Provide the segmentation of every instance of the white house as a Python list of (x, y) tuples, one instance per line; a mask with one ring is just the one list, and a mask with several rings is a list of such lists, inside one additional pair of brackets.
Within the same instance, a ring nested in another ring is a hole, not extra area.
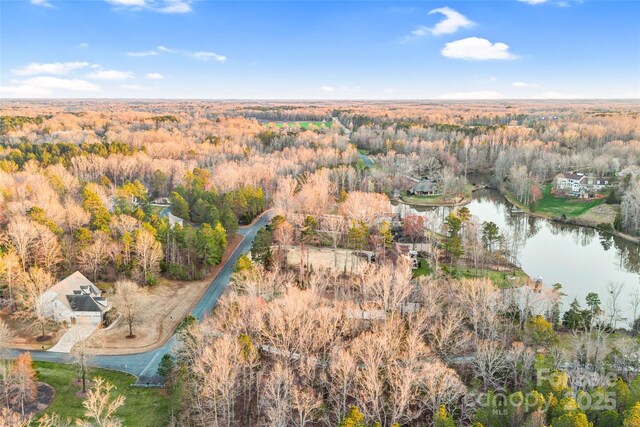
[(600, 178), (588, 175), (578, 172), (571, 172), (567, 173), (562, 173), (556, 176), (555, 181), (556, 188), (561, 191), (565, 191), (573, 193), (575, 195), (580, 195), (588, 192), (601, 190), (610, 185), (610, 180), (607, 178)]
[(80, 272), (77, 271), (56, 284), (46, 292), (43, 298), (48, 306), (47, 316), (56, 321), (78, 322), (91, 323), (96, 324), (102, 321), (104, 313), (112, 307), (107, 301), (107, 299), (101, 296), (102, 291), (98, 288)]

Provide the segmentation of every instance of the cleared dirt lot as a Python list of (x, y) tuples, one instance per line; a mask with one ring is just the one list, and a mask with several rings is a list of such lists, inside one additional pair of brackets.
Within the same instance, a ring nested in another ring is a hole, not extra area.
[[(314, 270), (321, 269), (327, 269), (334, 268), (335, 264), (334, 252), (333, 248), (305, 247), (305, 266), (312, 266)], [(352, 265), (357, 265), (357, 263), (367, 263), (366, 258), (355, 256), (352, 250), (338, 248), (337, 253), (337, 268), (341, 270), (346, 269), (348, 272), (352, 267)], [(292, 247), (288, 249), (287, 258), (287, 263), (291, 266), (300, 266), (301, 249), (298, 247)]]
[(242, 240), (242, 236), (235, 235), (230, 241), (222, 261), (206, 279), (190, 282), (162, 280), (156, 285), (150, 288), (140, 302), (139, 312), (139, 321), (133, 326), (133, 332), (136, 337), (132, 339), (125, 338), (128, 333), (128, 324), (121, 318), (115, 326), (107, 330), (103, 329), (97, 330), (91, 337), (92, 346), (90, 352), (97, 354), (132, 354), (152, 350), (162, 345), (172, 336), (177, 325), (182, 319), (190, 313), (214, 278)]
[(617, 207), (613, 205), (606, 204), (602, 204), (592, 208), (585, 213), (579, 216), (578, 219), (583, 222), (592, 225), (596, 225), (604, 223), (612, 224), (615, 219), (617, 212)]
[(32, 322), (28, 319), (19, 317), (16, 313), (12, 313), (9, 307), (4, 307), (0, 312), (0, 317), (11, 329), (15, 335), (11, 342), (11, 347), (14, 348), (28, 350), (47, 350), (57, 343), (59, 339), (67, 330), (61, 325), (51, 323), (46, 329), (46, 335), (47, 339), (43, 340), (40, 339), (41, 331), (39, 328), (35, 328)]

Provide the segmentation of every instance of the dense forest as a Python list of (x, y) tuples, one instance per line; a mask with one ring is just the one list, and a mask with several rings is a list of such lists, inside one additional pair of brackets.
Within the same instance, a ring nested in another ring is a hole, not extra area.
[[(474, 189), (490, 185), (535, 214), (557, 174), (580, 170), (612, 182), (598, 200), (610, 215), (593, 226), (633, 241), (640, 233), (640, 109), (633, 102), (316, 102), (124, 102), (72, 100), (48, 103), (3, 101), (0, 112), (0, 350), (14, 347), (19, 339), (44, 338), (67, 326), (51, 320), (43, 307), (44, 294), (57, 282), (77, 270), (102, 288), (126, 324), (130, 341), (157, 319), (145, 318), (131, 298), (177, 288), (194, 294), (199, 282), (209, 282), (252, 224), (266, 215), (269, 224), (257, 232), (250, 253), (239, 256), (230, 284), (213, 310), (201, 323), (186, 314), (176, 321), (177, 346), (162, 358), (159, 371), (167, 396), (180, 402), (167, 425), (202, 426), (491, 426), (640, 426), (640, 291), (627, 295), (613, 282), (605, 295), (590, 294), (585, 301), (563, 301), (562, 287), (543, 284), (517, 269), (517, 243), (494, 223), (479, 222), (463, 204)], [(65, 425), (60, 417), (25, 411), (36, 398), (36, 375), (27, 356), (23, 356), (0, 369), (1, 422)], [(439, 185), (438, 201), (455, 200), (450, 213), (435, 225), (417, 211), (399, 212), (397, 200), (426, 178)], [(90, 397), (116, 406), (106, 417), (117, 421), (117, 409), (128, 403), (113, 398), (111, 386), (100, 381), (93, 383)], [(74, 362), (83, 376), (90, 367), (76, 346)], [(619, 311), (630, 299), (634, 318), (624, 325)], [(93, 420), (105, 415), (88, 409), (84, 417)], [(16, 329), (26, 323), (37, 326), (28, 334)]]

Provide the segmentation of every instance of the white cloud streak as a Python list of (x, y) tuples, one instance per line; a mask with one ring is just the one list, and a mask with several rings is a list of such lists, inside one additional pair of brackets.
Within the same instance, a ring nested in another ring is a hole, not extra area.
[(192, 0), (106, 0), (106, 2), (112, 5), (117, 9), (122, 9), (130, 11), (150, 11), (167, 14), (183, 14), (192, 12), (192, 8), (191, 6)]
[(25, 76), (41, 74), (49, 74), (60, 75), (67, 74), (78, 69), (84, 68), (90, 65), (88, 62), (83, 62), (77, 61), (75, 62), (66, 62), (44, 63), (31, 63), (26, 66), (12, 70), (14, 74)]
[(0, 93), (3, 97), (14, 98), (39, 98), (46, 97), (51, 95), (51, 91), (47, 89), (26, 85), (18, 85), (16, 86), (0, 86)]
[(147, 79), (156, 80), (160, 80), (165, 78), (164, 75), (163, 75), (159, 73), (147, 73), (146, 76)]
[(170, 48), (160, 45), (154, 50), (134, 52), (127, 52), (127, 56), (138, 57), (158, 56), (162, 53), (175, 54), (181, 55), (203, 61), (211, 61), (224, 62), (227, 60), (227, 56), (210, 51), (197, 51), (179, 50)]
[(54, 8), (53, 4), (46, 0), (30, 0), (30, 3), (33, 5), (50, 8)]
[(149, 51), (135, 52), (127, 52), (127, 55), (133, 57), (140, 57), (155, 56), (159, 55), (159, 53), (153, 50)]
[(108, 70), (100, 70), (87, 74), (85, 77), (92, 79), (103, 80), (120, 80), (129, 79), (134, 77), (132, 72), (128, 71)]
[(62, 90), (74, 92), (101, 92), (101, 87), (85, 80), (77, 79), (68, 79), (50, 76), (39, 76), (23, 80), (12, 80), (13, 86), (6, 86), (0, 87), (0, 93), (9, 97), (24, 98), (40, 98), (54, 95), (56, 90)]
[(212, 52), (199, 51), (191, 54), (191, 56), (192, 56), (197, 59), (206, 61), (210, 60), (214, 60), (220, 62), (225, 62), (227, 58), (223, 55), (220, 55), (216, 53)]

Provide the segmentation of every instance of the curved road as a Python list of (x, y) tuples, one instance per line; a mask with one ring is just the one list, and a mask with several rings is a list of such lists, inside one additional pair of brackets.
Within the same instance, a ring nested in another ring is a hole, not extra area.
[[(191, 313), (195, 317), (200, 320), (211, 311), (228, 285), (236, 261), (241, 254), (246, 253), (250, 250), (254, 239), (259, 229), (267, 224), (271, 215), (267, 212), (260, 217), (254, 224), (239, 229), (238, 233), (244, 238), (224, 265)], [(169, 352), (176, 341), (175, 334), (160, 348), (137, 354), (119, 355), (98, 355), (92, 356), (92, 365), (98, 367), (121, 371), (133, 374), (138, 377), (138, 384), (147, 384), (154, 381), (159, 362), (163, 355)], [(71, 361), (69, 354), (65, 353), (45, 351), (30, 351), (34, 360), (67, 363)], [(13, 350), (8, 351), (8, 356), (14, 358), (25, 350)]]
[[(337, 117), (332, 116), (332, 121), (338, 126), (342, 128), (345, 134), (350, 139), (352, 131), (349, 129), (343, 124), (340, 121)], [(359, 151), (358, 150), (358, 155), (360, 159), (362, 159), (366, 167), (372, 168), (374, 163), (372, 159), (367, 155), (364, 154)]]

